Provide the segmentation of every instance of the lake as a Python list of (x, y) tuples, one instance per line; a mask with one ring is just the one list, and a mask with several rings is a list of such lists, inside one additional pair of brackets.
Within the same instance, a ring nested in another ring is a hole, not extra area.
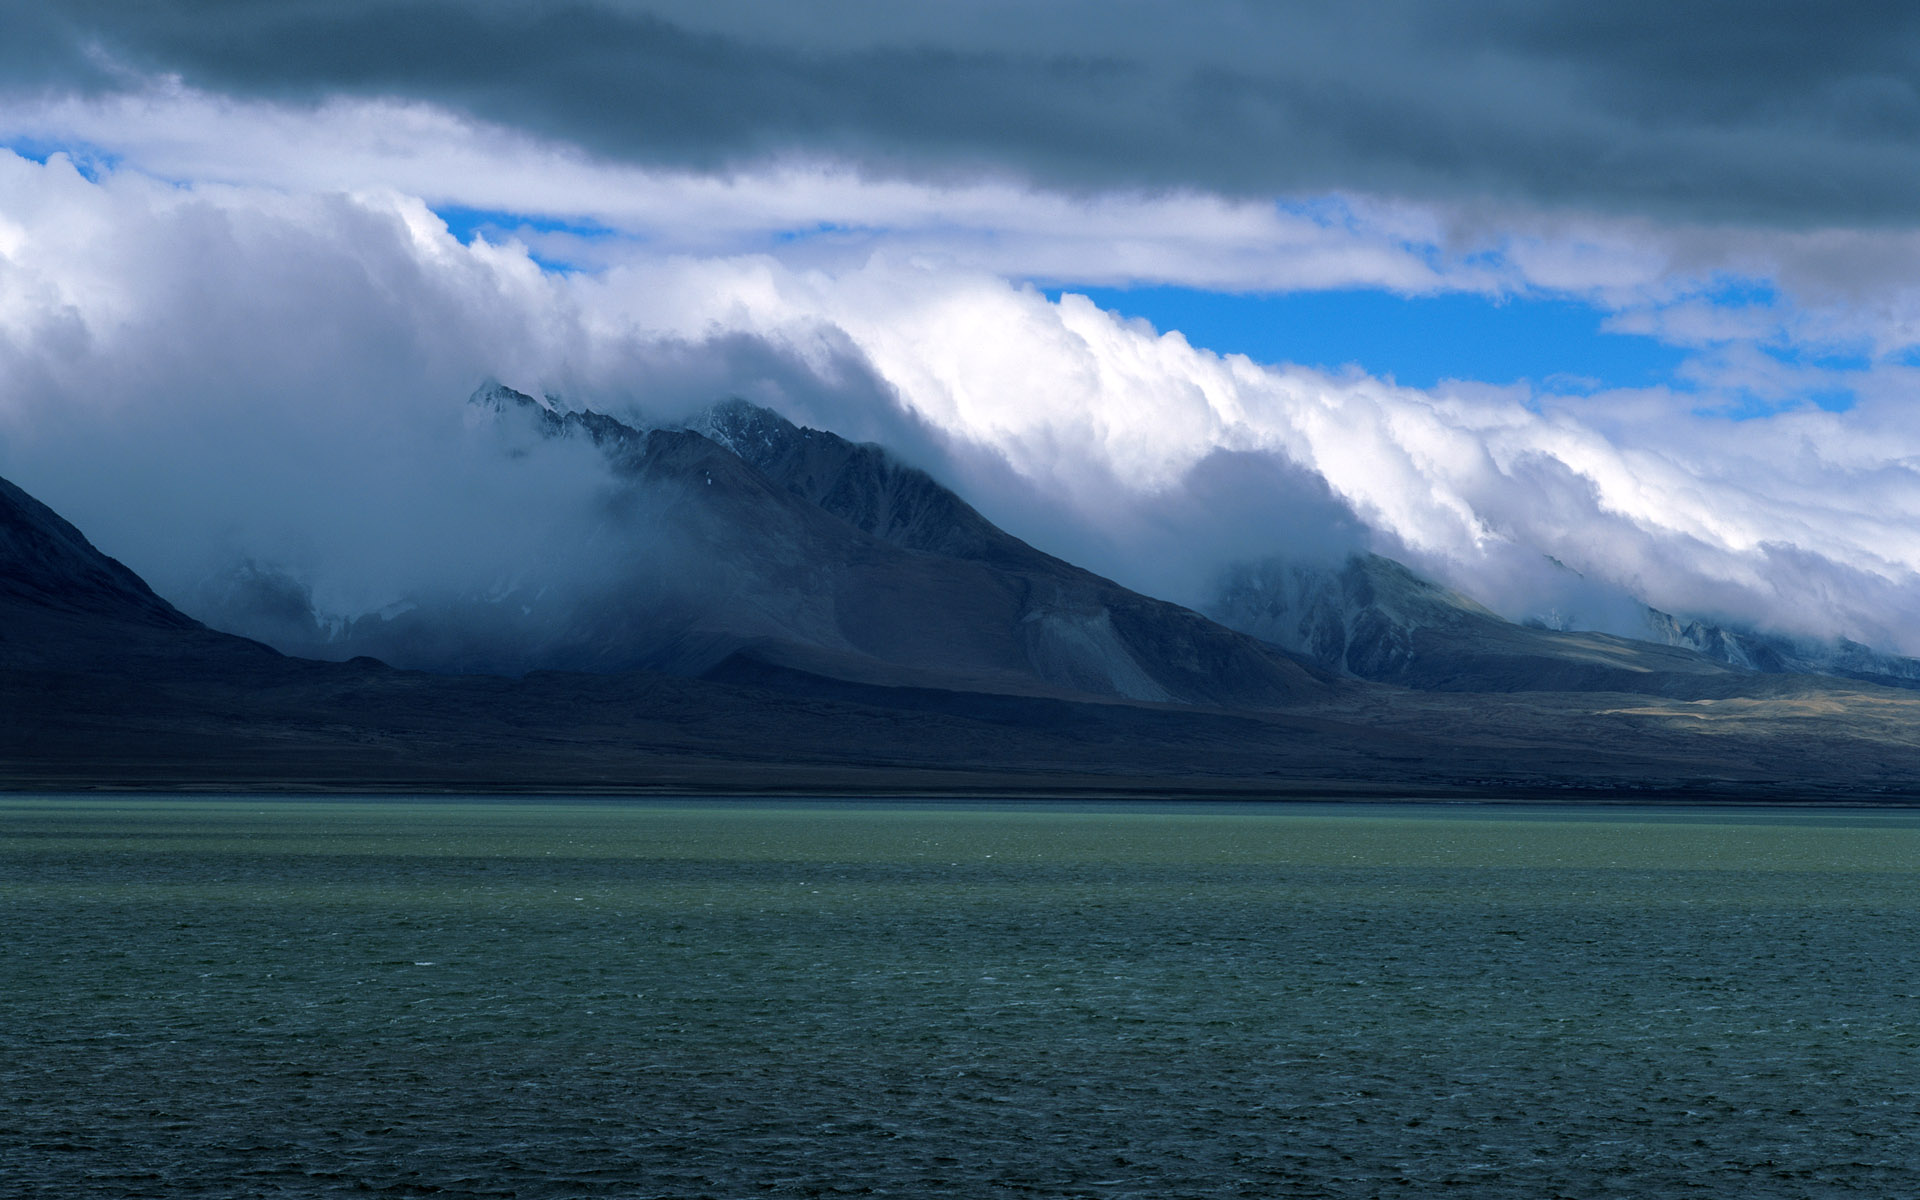
[(1920, 813), (1894, 810), (1733, 810), (1381, 805), (956, 804), (858, 802), (0, 796), (0, 1195), (792, 1196), (1301, 1197), (1887, 1196), (1920, 1191)]

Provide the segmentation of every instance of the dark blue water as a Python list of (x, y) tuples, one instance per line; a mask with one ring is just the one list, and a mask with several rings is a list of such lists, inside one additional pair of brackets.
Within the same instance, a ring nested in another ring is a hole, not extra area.
[(1016, 808), (858, 805), (85, 799), (0, 799), (0, 1192), (7, 1195), (896, 1196), (1902, 1196), (1920, 1192), (1920, 816), (1869, 813), (1767, 814), (1300, 808)]

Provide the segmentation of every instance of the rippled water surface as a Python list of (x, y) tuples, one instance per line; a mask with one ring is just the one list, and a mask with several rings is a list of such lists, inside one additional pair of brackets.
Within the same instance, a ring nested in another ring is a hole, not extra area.
[(26, 798), (0, 798), (0, 1194), (22, 1195), (814, 1196), (1824, 1197), (1920, 1194), (1920, 814), (1863, 812), (1570, 811), (1457, 808), (970, 806), (799, 803)]

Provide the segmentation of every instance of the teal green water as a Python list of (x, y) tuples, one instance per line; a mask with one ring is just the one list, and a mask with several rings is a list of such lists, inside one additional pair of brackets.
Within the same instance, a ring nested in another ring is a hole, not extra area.
[(446, 1196), (1485, 1196), (1489, 1197), (1920, 1195), (1920, 814), (1245, 805), (1233, 808), (706, 802), (0, 798), (0, 1194), (67, 1196), (430, 1194)]

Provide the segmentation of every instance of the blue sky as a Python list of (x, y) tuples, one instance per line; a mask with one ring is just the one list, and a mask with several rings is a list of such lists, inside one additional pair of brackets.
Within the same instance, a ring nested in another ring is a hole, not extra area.
[(435, 215), (446, 223), (450, 233), (462, 242), (468, 242), (477, 234), (484, 234), (493, 239), (529, 232), (541, 234), (559, 233), (588, 238), (609, 236), (614, 232), (593, 220), (575, 220), (538, 214), (479, 209), (455, 205), (441, 205), (434, 208)]
[(1465, 293), (1407, 297), (1380, 290), (1355, 289), (1246, 295), (1170, 286), (1130, 288), (1054, 288), (1046, 293), (1055, 300), (1063, 290), (1084, 294), (1104, 309), (1147, 320), (1160, 332), (1179, 330), (1193, 345), (1223, 353), (1241, 353), (1263, 363), (1291, 363), (1337, 372), (1351, 365), (1407, 386), (1428, 388), (1450, 379), (1502, 384), (1525, 380), (1548, 389), (1582, 391), (1668, 383), (1686, 352), (1650, 336), (1603, 331), (1606, 313), (1574, 300), (1536, 298), (1496, 299)]
[(599, 221), (451, 205), (439, 205), (432, 210), (445, 223), (450, 234), (463, 243), (471, 243), (477, 235), (497, 244), (513, 238), (529, 245), (529, 257), (546, 270), (564, 272), (580, 268), (575, 256), (566, 253), (566, 248), (599, 242), (619, 235)]

